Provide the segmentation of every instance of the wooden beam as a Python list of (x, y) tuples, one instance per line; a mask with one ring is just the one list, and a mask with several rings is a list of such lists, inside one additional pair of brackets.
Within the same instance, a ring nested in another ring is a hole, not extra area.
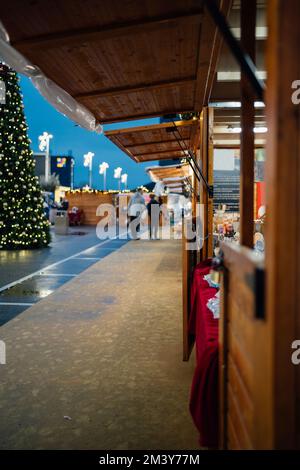
[[(214, 115), (217, 117), (240, 117), (241, 113), (241, 107), (225, 108), (219, 107), (215, 107), (214, 110)], [(255, 108), (255, 113), (256, 117), (260, 117), (265, 116), (265, 108)], [(226, 103), (223, 104), (226, 105)]]
[(175, 184), (182, 183), (182, 184), (186, 182), (190, 177), (179, 177), (176, 179), (170, 179), (170, 177), (164, 179), (162, 179), (162, 182), (167, 185), (170, 184)]
[[(139, 142), (140, 143), (126, 145), (126, 148), (133, 148), (149, 146), (158, 145), (163, 145), (167, 144), (178, 143), (176, 139), (168, 139), (170, 140), (151, 141), (147, 141), (143, 143)], [(181, 139), (181, 142), (184, 142), (187, 146), (189, 143), (189, 139), (187, 138), (185, 139)]]
[[(217, 117), (215, 120), (215, 128), (220, 127), (229, 126), (229, 125), (233, 127), (241, 127), (241, 119), (236, 117), (227, 118), (225, 117)], [(255, 127), (257, 127), (261, 126), (266, 127), (266, 121), (265, 117), (256, 117), (255, 120)]]
[(13, 42), (12, 45), (17, 49), (21, 51), (26, 51), (35, 48), (39, 48), (47, 49), (84, 43), (110, 39), (128, 35), (132, 35), (142, 33), (144, 34), (151, 31), (163, 28), (169, 28), (173, 23), (175, 27), (179, 23), (185, 22), (189, 24), (193, 23), (200, 24), (202, 14), (201, 10), (198, 9), (190, 12), (169, 14), (169, 15), (140, 19), (126, 22), (107, 25), (103, 25), (96, 27), (84, 29), (69, 30), (64, 32), (57, 32), (28, 38)]
[[(240, 107), (238, 108), (214, 108), (214, 119), (215, 121), (219, 119), (220, 118), (229, 118), (233, 117), (236, 118), (240, 118), (241, 114), (241, 109)], [(255, 108), (255, 115), (256, 119), (260, 118), (261, 117), (265, 118), (265, 108)]]
[(157, 154), (157, 155), (147, 158), (139, 157), (135, 157), (137, 163), (141, 163), (150, 161), (169, 160), (179, 160), (183, 157), (164, 155), (160, 156), (160, 154)]
[(101, 98), (118, 95), (134, 93), (138, 93), (148, 91), (148, 92), (158, 90), (172, 88), (185, 85), (194, 83), (196, 79), (194, 76), (184, 77), (184, 78), (161, 81), (149, 83), (144, 83), (131, 86), (120, 87), (98, 90), (90, 91), (74, 95), (74, 98), (79, 101), (83, 101), (87, 98)]
[[(214, 141), (214, 149), (240, 149), (240, 143), (236, 142), (237, 143), (225, 143), (216, 141), (215, 143)], [(259, 143), (255, 144), (255, 149), (264, 149), (265, 147), (263, 143)]]
[[(135, 121), (141, 119), (146, 119), (156, 117), (161, 117), (167, 114), (178, 114), (189, 113), (193, 111), (192, 109), (178, 109), (174, 111), (174, 109), (170, 110), (171, 109), (167, 110), (157, 112), (138, 114), (131, 114), (126, 116), (122, 116), (114, 115), (114, 117), (108, 118), (110, 117), (104, 118), (101, 116), (97, 115), (96, 118), (99, 123), (104, 124), (111, 124), (119, 122), (131, 121)], [(91, 106), (90, 108), (89, 108), (92, 112), (97, 113), (97, 109), (94, 110)]]
[(239, 133), (218, 133), (214, 132), (213, 137), (214, 135), (214, 140), (235, 140), (240, 141), (241, 137), (241, 134)]
[[(253, 130), (255, 122), (255, 110), (254, 106), (255, 98), (255, 94), (247, 76), (242, 70), (241, 81), (241, 155), (240, 162), (241, 166), (240, 173), (240, 222), (241, 244), (253, 249), (254, 208), (254, 163), (255, 159), (254, 148), (254, 134)], [(256, 2), (250, 2), (247, 0), (241, 0), (241, 45), (243, 49), (249, 56), (255, 63), (255, 37), (256, 15)]]
[[(175, 114), (181, 114), (186, 113), (193, 112), (193, 109), (188, 109), (184, 108), (186, 109), (176, 109), (162, 110), (158, 112), (147, 113), (139, 114), (134, 114), (122, 116), (118, 116), (114, 115), (114, 117), (110, 118), (109, 117), (105, 118), (104, 117), (99, 115), (99, 113), (96, 117), (99, 122), (99, 123), (106, 124), (136, 120), (156, 117), (160, 117), (165, 115), (177, 113)], [(93, 112), (97, 114), (97, 109), (94, 110), (91, 106), (89, 109)]]
[(103, 133), (107, 137), (124, 134), (130, 135), (134, 133), (147, 131), (151, 131), (170, 128), (174, 127), (174, 125), (179, 128), (184, 127), (188, 127), (196, 124), (197, 120), (192, 119), (190, 120), (186, 120), (170, 122), (148, 125), (140, 126), (136, 127), (124, 128), (113, 130), (108, 130)]
[(167, 150), (163, 150), (161, 151), (157, 150), (149, 152), (135, 153), (134, 154), (137, 158), (141, 156), (147, 156), (159, 154), (168, 154), (179, 153), (183, 156), (182, 157), (184, 156), (184, 152), (181, 148), (180, 145), (178, 149)]

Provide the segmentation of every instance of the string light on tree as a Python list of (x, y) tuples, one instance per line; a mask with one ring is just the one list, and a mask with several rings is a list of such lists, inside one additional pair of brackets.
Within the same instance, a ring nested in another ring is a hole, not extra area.
[(28, 136), (18, 78), (16, 73), (3, 64), (0, 64), (0, 78), (5, 84), (6, 95), (4, 103), (0, 103), (0, 133), (1, 137), (0, 144), (0, 249), (9, 249), (39, 248), (48, 245), (50, 240), (49, 222), (45, 219), (41, 190), (34, 174), (34, 162)]

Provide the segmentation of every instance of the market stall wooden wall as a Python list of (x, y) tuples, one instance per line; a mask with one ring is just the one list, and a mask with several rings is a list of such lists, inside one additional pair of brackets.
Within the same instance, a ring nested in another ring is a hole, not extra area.
[[(300, 75), (300, 67), (297, 59), (300, 40), (299, 22), (300, 4), (295, 0), (269, 0), (268, 5), (268, 20), (269, 34), (267, 43), (267, 66), (266, 111), (267, 125), (266, 186), (267, 210), (265, 263), (261, 264), (253, 255), (253, 149), (253, 112), (243, 118), (241, 188), (242, 198), (241, 211), (242, 229), (241, 248), (223, 244), (224, 264), (220, 337), (220, 359), (221, 447), (231, 449), (296, 449), (300, 447), (300, 415), (298, 403), (300, 396), (300, 367), (292, 362), (293, 342), (300, 339), (299, 305), (300, 301), (299, 240), (300, 201), (299, 197), (300, 177), (299, 167), (300, 151), (300, 133), (299, 104), (292, 101), (293, 83)], [(244, 16), (248, 40), (254, 38), (253, 11)], [(242, 100), (245, 113), (249, 105), (249, 94), (245, 104), (245, 95)], [(242, 0), (246, 12), (250, 2)], [(252, 18), (252, 33), (247, 29)]]
[(78, 192), (69, 192), (65, 194), (69, 202), (69, 208), (70, 210), (75, 206), (82, 210), (84, 214), (83, 223), (86, 225), (96, 225), (102, 217), (96, 216), (97, 207), (101, 204), (113, 204), (113, 194), (109, 193), (104, 194), (100, 193)]
[[(240, 210), (241, 218), (240, 227), (241, 237), (239, 246), (229, 243), (223, 243), (221, 247), (223, 254), (223, 278), (219, 340), (220, 344), (219, 371), (220, 399), (220, 447), (227, 449), (267, 449), (273, 447), (272, 436), (273, 413), (272, 406), (273, 394), (270, 371), (272, 366), (270, 353), (271, 335), (270, 325), (266, 317), (265, 298), (265, 262), (253, 252), (254, 216), (254, 131), (255, 121), (254, 102), (257, 98), (250, 84), (249, 77), (243, 68), (241, 84), (241, 163)], [(254, 61), (256, 21), (256, 3), (241, 0), (241, 40), (243, 49)]]
[[(300, 219), (300, 100), (292, 100), (295, 90), (292, 83), (300, 78), (299, 48), (300, 40), (299, 20), (300, 16), (300, 2), (296, 0), (270, 0), (268, 6), (268, 21), (270, 29), (270, 35), (268, 43), (268, 85), (266, 97), (267, 119), (269, 132), (267, 144), (266, 194), (267, 198), (266, 248), (267, 292), (267, 320), (269, 325), (271, 338), (270, 355), (270, 378), (272, 390), (272, 417), (273, 423), (272, 446), (276, 448), (295, 449), (300, 447), (300, 366), (292, 362), (293, 342), (300, 339), (299, 307), (300, 303), (300, 251), (299, 247)], [(299, 90), (296, 94), (299, 99)]]
[(220, 356), (219, 363), (220, 385), (220, 444), (221, 448), (238, 449), (261, 449), (270, 446), (268, 428), (270, 407), (268, 401), (270, 397), (267, 392), (266, 381), (260, 376), (263, 371), (267, 380), (269, 367), (268, 341), (258, 341), (264, 331), (266, 335), (267, 326), (263, 319), (264, 314), (263, 287), (264, 264), (251, 250), (245, 247), (224, 244), (222, 248), (224, 253), (224, 268), (222, 292), (222, 308), (220, 320)]

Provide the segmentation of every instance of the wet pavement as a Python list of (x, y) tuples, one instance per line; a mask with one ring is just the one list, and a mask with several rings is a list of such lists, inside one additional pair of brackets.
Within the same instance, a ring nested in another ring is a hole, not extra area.
[(71, 229), (68, 236), (57, 236), (53, 233), (51, 245), (47, 248), (39, 250), (0, 251), (0, 326), (4, 324), (40, 300), (46, 297), (65, 283), (72, 279), (92, 265), (126, 244), (128, 240), (99, 240), (96, 235), (95, 227), (80, 227), (80, 232), (76, 229)]

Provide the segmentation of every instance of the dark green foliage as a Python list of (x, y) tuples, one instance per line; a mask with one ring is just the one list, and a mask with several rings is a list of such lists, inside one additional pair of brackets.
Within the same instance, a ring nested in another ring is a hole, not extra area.
[(38, 180), (34, 173), (34, 162), (30, 148), (30, 141), (27, 135), (27, 130), (18, 78), (16, 73), (4, 65), (0, 63), (0, 80), (5, 83), (5, 104), (0, 104), (0, 249), (23, 249), (44, 247), (50, 243), (50, 233), (49, 224), (44, 214), (43, 201)]

